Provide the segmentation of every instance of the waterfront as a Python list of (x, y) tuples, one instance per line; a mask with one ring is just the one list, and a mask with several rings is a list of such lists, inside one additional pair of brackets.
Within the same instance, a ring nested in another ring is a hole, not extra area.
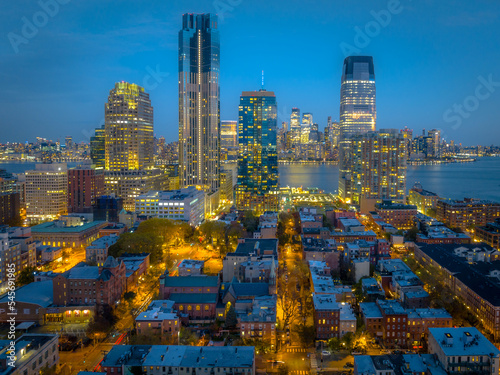
[[(407, 181), (407, 189), (409, 189), (417, 182), (421, 183), (424, 189), (434, 192), (443, 197), (457, 199), (462, 199), (466, 197), (470, 197), (500, 201), (500, 157), (489, 157), (487, 158), (480, 158), (475, 162), (428, 165), (408, 166)], [(337, 193), (338, 187), (338, 178), (339, 170), (337, 165), (329, 164), (290, 164), (279, 164), (281, 186), (305, 187), (316, 187), (328, 193)], [(12, 173), (20, 173), (30, 169), (34, 169), (35, 163), (10, 163), (0, 163), (0, 168)], [(236, 171), (236, 163), (225, 165)], [(78, 163), (68, 163), (68, 167), (73, 167)]]

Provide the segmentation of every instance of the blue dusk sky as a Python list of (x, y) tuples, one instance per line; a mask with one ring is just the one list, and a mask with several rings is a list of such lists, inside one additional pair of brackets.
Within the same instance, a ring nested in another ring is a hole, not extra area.
[(33, 141), (37, 135), (55, 140), (70, 135), (77, 141), (88, 141), (94, 129), (103, 123), (104, 107), (109, 91), (118, 80), (132, 82), (146, 87), (154, 107), (155, 134), (173, 142), (178, 136), (178, 103), (177, 66), (178, 34), (183, 13), (218, 13), (221, 44), (221, 120), (237, 120), (239, 97), (242, 91), (259, 90), (261, 83), (261, 71), (265, 70), (265, 88), (275, 92), (278, 100), (279, 122), (288, 121), (292, 107), (299, 107), (302, 112), (311, 112), (322, 130), (329, 116), (338, 120), (341, 70), (344, 57), (349, 54), (372, 55), (374, 59), (377, 90), (377, 128), (412, 128), (417, 135), (424, 129), (440, 128), (445, 139), (468, 145), (500, 144), (500, 49), (498, 43), (500, 32), (500, 2), (496, 0), (383, 0), (312, 0), (308, 1), (248, 0), (119, 0), (17, 0), (3, 2), (0, 17), (0, 113), (0, 142), (17, 141)]

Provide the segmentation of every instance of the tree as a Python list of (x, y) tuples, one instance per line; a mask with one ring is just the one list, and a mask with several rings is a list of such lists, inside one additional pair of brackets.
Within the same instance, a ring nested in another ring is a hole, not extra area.
[(289, 373), (289, 372), (288, 368), (286, 364), (280, 364), (280, 366), (278, 368), (278, 375), (288, 375)]
[(308, 325), (301, 323), (292, 326), (292, 329), (299, 339), (300, 343), (303, 348), (307, 348), (313, 345), (316, 335), (316, 333), (314, 325)]
[(407, 231), (405, 236), (405, 240), (410, 241), (416, 241), (417, 233), (418, 235), (419, 231), (417, 227), (415, 226), (413, 227)]
[(333, 352), (333, 351), (340, 350), (342, 346), (341, 343), (340, 339), (336, 337), (329, 339), (327, 343), (328, 348)]
[(232, 303), (226, 313), (225, 327), (229, 329), (232, 329), (236, 327), (237, 323), (237, 315), (233, 304)]
[(348, 350), (352, 350), (354, 342), (354, 335), (352, 332), (348, 332), (341, 338), (341, 342), (343, 347)]
[(125, 293), (124, 293), (123, 297), (125, 301), (129, 302), (133, 301), (134, 297), (135, 299), (136, 293), (132, 291), (130, 291)]
[(36, 270), (36, 268), (31, 266), (29, 266), (20, 271), (17, 281), (18, 286), (20, 286), (28, 284), (34, 281), (34, 274)]
[(189, 345), (193, 346), (197, 344), (199, 340), (199, 339), (198, 335), (187, 328), (183, 327), (182, 326), (179, 335), (179, 341), (180, 345)]
[(149, 253), (150, 255), (151, 263), (161, 262), (163, 259), (162, 239), (157, 235), (145, 233), (140, 233), (137, 231), (133, 233), (125, 233), (121, 235), (116, 243), (109, 247), (108, 254), (112, 256), (117, 257), (124, 253)]
[(215, 221), (206, 221), (200, 225), (199, 230), (200, 233), (203, 238), (205, 243), (213, 245), (215, 242), (218, 246), (225, 245), (226, 241), (226, 226), (223, 222)]
[(299, 308), (297, 302), (298, 294), (296, 290), (296, 286), (290, 287), (292, 283), (290, 278), (288, 284), (284, 278), (280, 277), (278, 281), (277, 299), (277, 303), (280, 308), (282, 312), (282, 320), (283, 328), (286, 329), (290, 324), (297, 316), (299, 312)]
[(242, 222), (243, 225), (246, 230), (251, 233), (257, 231), (259, 223), (259, 219), (252, 210), (246, 210), (244, 214), (244, 218)]

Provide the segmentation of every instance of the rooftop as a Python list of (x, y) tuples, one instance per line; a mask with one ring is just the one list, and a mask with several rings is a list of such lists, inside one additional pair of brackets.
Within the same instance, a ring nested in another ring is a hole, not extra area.
[(31, 227), (32, 234), (41, 233), (78, 233), (94, 228), (105, 225), (107, 223), (104, 221), (99, 221), (87, 222), (82, 225), (78, 226), (70, 227), (64, 227), (56, 226), (56, 221), (53, 221), (44, 223)]
[[(47, 307), (53, 304), (53, 284), (52, 280), (46, 280), (39, 282), (33, 282), (17, 289), (15, 297), (17, 303), (22, 302), (34, 304), (43, 307)], [(0, 298), (0, 303), (8, 302), (8, 295), (4, 293), (4, 297)]]
[(218, 276), (194, 275), (190, 275), (188, 276), (167, 276), (162, 279), (164, 283), (165, 287), (218, 287)]
[(359, 304), (359, 305), (363, 315), (367, 318), (382, 318), (382, 314), (378, 306), (375, 302), (363, 302)]
[(336, 299), (335, 295), (329, 294), (318, 294), (314, 293), (313, 295), (313, 299), (314, 309), (317, 311), (323, 311), (340, 310), (340, 305), (337, 301), (336, 303)]
[(457, 328), (429, 328), (429, 336), (434, 337), (439, 346), (446, 356), (477, 355), (489, 355), (491, 353), (498, 358), (500, 355), (500, 351), (475, 328), (473, 327), (461, 327)]

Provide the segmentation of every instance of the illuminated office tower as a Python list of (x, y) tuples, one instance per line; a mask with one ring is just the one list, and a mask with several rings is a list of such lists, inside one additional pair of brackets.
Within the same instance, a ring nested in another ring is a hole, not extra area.
[(292, 108), (292, 112), (290, 118), (290, 131), (299, 130), (301, 125), (300, 122), (300, 109), (298, 108)]
[(29, 223), (33, 224), (48, 220), (55, 220), (61, 215), (67, 214), (68, 194), (68, 185), (67, 164), (63, 163), (55, 164), (36, 164), (35, 169), (24, 172), (26, 181), (25, 187), (26, 191), (26, 212)]
[(141, 86), (124, 82), (118, 82), (110, 92), (105, 108), (105, 171), (104, 180), (107, 195), (113, 194), (123, 199), (123, 206), (125, 210), (133, 211), (135, 207), (135, 199), (140, 195), (150, 190), (160, 190), (166, 187), (166, 175), (164, 170), (154, 169), (154, 145), (153, 110), (149, 96)]
[(309, 126), (309, 127), (313, 125), (313, 117), (312, 113), (304, 113), (303, 115), (302, 122), (302, 126)]
[(396, 129), (383, 129), (376, 132), (370, 132), (363, 134), (353, 135), (351, 138), (351, 145), (350, 149), (351, 153), (352, 167), (351, 175), (352, 181), (352, 190), (351, 203), (355, 204), (362, 205), (363, 199), (368, 200), (380, 200), (385, 199), (395, 201), (404, 202), (406, 191), (406, 174), (407, 144), (403, 134), (399, 133)]
[(366, 133), (375, 130), (376, 122), (376, 96), (375, 79), (373, 59), (371, 56), (350, 56), (345, 59), (342, 71), (340, 101), (340, 132), (339, 155), (339, 195), (347, 203), (351, 202), (352, 188), (352, 181), (351, 177), (352, 167), (352, 162), (349, 158), (350, 152), (350, 139), (353, 135)]
[(221, 121), (220, 144), (221, 156), (221, 160), (233, 161), (237, 160), (238, 142), (238, 121)]
[(149, 96), (141, 86), (124, 82), (118, 82), (110, 92), (105, 108), (105, 169), (111, 171), (142, 170), (153, 166), (154, 137), (153, 130), (153, 110)]
[(212, 205), (218, 206), (217, 194), (220, 184), (220, 94), (219, 85), (220, 63), (220, 45), (217, 15), (208, 14), (184, 14), (182, 18), (182, 29), (179, 33), (179, 168), (181, 187), (197, 186), (212, 196)]
[(90, 138), (90, 155), (92, 163), (96, 169), (105, 169), (105, 159), (106, 154), (105, 149), (105, 124), (100, 127), (95, 129), (95, 135)]
[(238, 179), (236, 191), (236, 201), (238, 209), (253, 210), (259, 213), (269, 210), (276, 211), (279, 203), (278, 186), (279, 180), (277, 150), (277, 102), (274, 93), (263, 89), (259, 91), (243, 92), (240, 98), (239, 113), (239, 144), (238, 167)]

